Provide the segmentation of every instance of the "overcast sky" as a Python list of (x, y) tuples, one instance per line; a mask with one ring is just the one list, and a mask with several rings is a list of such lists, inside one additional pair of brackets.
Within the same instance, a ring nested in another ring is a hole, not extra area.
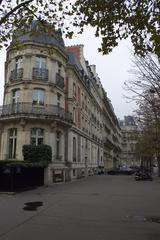
[[(110, 98), (116, 114), (118, 118), (123, 119), (124, 115), (131, 115), (135, 107), (134, 103), (127, 103), (127, 100), (122, 96), (127, 93), (123, 90), (123, 85), (124, 81), (130, 78), (128, 71), (131, 67), (131, 45), (129, 41), (125, 41), (121, 42), (119, 46), (114, 49), (113, 52), (108, 55), (103, 55), (97, 50), (100, 45), (99, 39), (95, 38), (93, 33), (91, 30), (87, 30), (84, 35), (76, 37), (72, 40), (66, 40), (65, 42), (67, 46), (69, 45), (84, 44), (84, 54), (85, 58), (89, 61), (89, 64), (95, 64), (97, 72), (101, 80), (103, 86), (107, 93), (109, 98)], [(5, 50), (1, 50), (0, 53), (0, 105), (2, 105), (3, 99), (4, 72)]]

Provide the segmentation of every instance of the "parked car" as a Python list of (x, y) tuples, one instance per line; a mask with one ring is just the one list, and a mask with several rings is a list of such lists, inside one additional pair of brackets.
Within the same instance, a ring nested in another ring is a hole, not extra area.
[(133, 165), (135, 166), (130, 166), (130, 167), (135, 173), (140, 170), (141, 170), (141, 166), (139, 166)]
[(107, 172), (109, 175), (131, 175), (135, 172), (130, 168), (114, 168), (110, 170)]
[(104, 167), (101, 167), (101, 165), (98, 169), (98, 175), (102, 175), (106, 173), (105, 172)]
[(152, 176), (150, 172), (145, 170), (141, 170), (135, 173), (135, 179), (136, 181), (143, 180), (147, 180), (152, 181), (153, 180)]

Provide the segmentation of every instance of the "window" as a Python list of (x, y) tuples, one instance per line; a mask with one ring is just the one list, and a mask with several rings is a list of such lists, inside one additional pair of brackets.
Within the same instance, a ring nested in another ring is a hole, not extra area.
[(76, 175), (76, 171), (77, 170), (73, 169), (73, 177), (77, 176)]
[(85, 147), (86, 151), (88, 147), (88, 142), (86, 138), (85, 140)]
[(62, 132), (58, 131), (56, 133), (56, 159), (59, 160), (60, 160), (60, 143), (61, 133)]
[(31, 145), (35, 145), (35, 146), (43, 144), (44, 138), (44, 130), (40, 128), (32, 128), (31, 130), (31, 134), (30, 143)]
[(81, 91), (79, 86), (78, 89), (78, 103), (81, 104)]
[(62, 71), (62, 65), (59, 61), (58, 66), (58, 74), (61, 75)]
[(23, 58), (21, 57), (17, 57), (15, 60), (15, 69), (11, 71), (10, 77), (10, 81), (13, 81), (22, 80), (23, 76), (23, 67), (22, 69), (23, 62)]
[(13, 129), (9, 129), (9, 158), (11, 159), (15, 159), (16, 157), (16, 150), (17, 136), (17, 129), (15, 128), (11, 128)]
[(74, 106), (73, 108), (73, 121), (75, 124), (76, 120), (76, 110)]
[(76, 139), (77, 138), (73, 137), (73, 162), (76, 162)]
[(83, 92), (81, 95), (81, 107), (83, 108), (84, 107), (83, 96)]
[(34, 89), (33, 92), (33, 104), (44, 105), (44, 92), (46, 92), (42, 89)]
[(17, 70), (21, 68), (22, 68), (23, 60), (23, 58), (21, 57), (17, 57), (16, 59), (15, 66), (15, 70)]
[(60, 107), (60, 102), (62, 94), (61, 96), (61, 94), (57, 92), (57, 106)]
[(14, 104), (19, 102), (20, 94), (20, 90), (18, 89), (16, 89), (12, 91), (12, 103)]
[(73, 96), (76, 97), (76, 86), (74, 82), (73, 85)]
[(45, 57), (37, 56), (36, 59), (35, 64), (35, 68), (42, 69), (46, 69), (46, 58)]
[(46, 62), (47, 64), (47, 62), (45, 57), (37, 56), (35, 59), (35, 66), (33, 67), (32, 78), (35, 80), (44, 81), (48, 81), (48, 69), (46, 68), (47, 66)]

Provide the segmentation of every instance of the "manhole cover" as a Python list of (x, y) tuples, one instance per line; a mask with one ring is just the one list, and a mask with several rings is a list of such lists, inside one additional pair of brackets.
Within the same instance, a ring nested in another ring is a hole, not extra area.
[(35, 202), (29, 202), (25, 203), (25, 208), (24, 206), (23, 210), (28, 211), (36, 211), (38, 207), (43, 206), (43, 202), (39, 201)]

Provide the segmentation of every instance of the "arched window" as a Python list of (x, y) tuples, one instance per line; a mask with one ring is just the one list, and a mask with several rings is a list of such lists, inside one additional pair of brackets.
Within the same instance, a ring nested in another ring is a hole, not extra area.
[(76, 139), (77, 138), (73, 137), (73, 162), (76, 162)]

